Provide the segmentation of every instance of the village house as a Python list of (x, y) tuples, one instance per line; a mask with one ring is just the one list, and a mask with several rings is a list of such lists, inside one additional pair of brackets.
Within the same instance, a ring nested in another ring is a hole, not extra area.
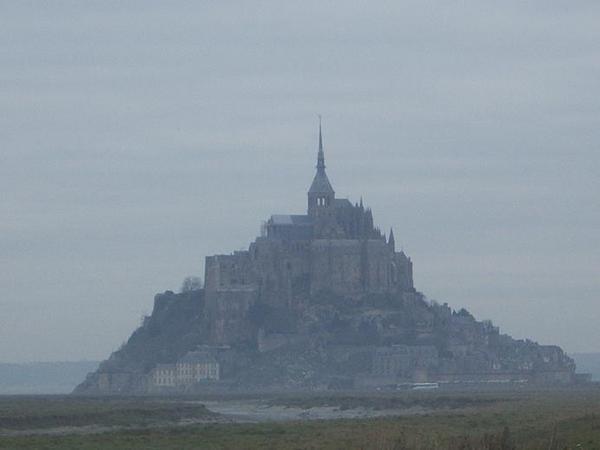
[(207, 352), (199, 351), (189, 352), (174, 364), (158, 364), (152, 371), (150, 375), (150, 382), (153, 388), (165, 388), (186, 387), (202, 381), (209, 380), (217, 381), (220, 377), (220, 369), (219, 364), (215, 358)]

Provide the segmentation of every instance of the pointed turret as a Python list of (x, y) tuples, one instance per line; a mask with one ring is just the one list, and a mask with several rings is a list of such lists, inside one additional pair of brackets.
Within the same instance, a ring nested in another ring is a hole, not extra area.
[(395, 252), (395, 240), (392, 227), (391, 229), (390, 227), (390, 232), (388, 240), (388, 244), (391, 249), (391, 250)]
[(309, 215), (315, 215), (318, 209), (332, 207), (335, 199), (335, 193), (329, 181), (325, 171), (325, 162), (322, 135), (321, 120), (319, 116), (319, 142), (317, 164), (317, 171), (308, 192), (308, 211)]

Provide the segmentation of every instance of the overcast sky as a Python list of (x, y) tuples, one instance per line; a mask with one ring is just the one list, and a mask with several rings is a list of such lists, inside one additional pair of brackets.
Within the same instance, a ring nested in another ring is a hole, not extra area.
[(600, 1), (440, 1), (340, 2), (220, 1), (36, 2), (22, 1), (0, 3), (0, 361), (104, 359), (129, 336), (143, 315), (151, 311), (154, 293), (178, 289), (185, 275), (203, 275), (204, 256), (246, 248), (259, 231), (260, 222), (273, 213), (303, 213), (316, 162), (317, 114), (323, 115), (325, 153), (329, 177), (339, 197), (364, 198), (383, 230), (393, 225), (397, 242), (413, 258), (416, 286), (430, 298), (468, 309), (479, 319), (491, 319), (512, 336), (561, 345), (567, 352), (600, 351)]

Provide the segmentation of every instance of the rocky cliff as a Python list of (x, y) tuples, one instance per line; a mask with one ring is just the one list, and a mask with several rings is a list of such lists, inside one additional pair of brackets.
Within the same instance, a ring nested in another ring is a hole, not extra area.
[(308, 297), (302, 307), (275, 307), (256, 302), (245, 314), (242, 321), (245, 331), (236, 342), (225, 346), (212, 345), (210, 339), (211, 319), (205, 314), (204, 289), (178, 294), (168, 291), (155, 297), (153, 312), (122, 346), (76, 389), (75, 393), (143, 393), (152, 391), (152, 380), (148, 375), (157, 364), (173, 363), (188, 352), (201, 348), (211, 352), (221, 365), (221, 381), (187, 386), (184, 390), (227, 389), (314, 389), (353, 388), (366, 389), (412, 382), (467, 383), (568, 383), (573, 382), (575, 364), (559, 347), (512, 339), (488, 321), (478, 321), (464, 309), (455, 311), (448, 306), (430, 302), (420, 293), (373, 294), (351, 299), (325, 291)]

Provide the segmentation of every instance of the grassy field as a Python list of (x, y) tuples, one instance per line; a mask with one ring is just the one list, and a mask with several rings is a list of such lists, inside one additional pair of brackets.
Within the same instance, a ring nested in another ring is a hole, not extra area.
[[(81, 398), (57, 397), (0, 397), (0, 448), (62, 449), (66, 448), (89, 449), (119, 448), (128, 449), (261, 449), (265, 448), (278, 449), (487, 449), (600, 449), (600, 388), (571, 390), (482, 393), (453, 393), (431, 392), (366, 395), (293, 395), (275, 396), (265, 399), (265, 403), (305, 408), (335, 406), (341, 409), (356, 408), (386, 409), (420, 407), (427, 411), (416, 415), (370, 419), (252, 423), (218, 423), (218, 419), (199, 404), (190, 404), (186, 400)], [(34, 435), (38, 431), (54, 432), (62, 426), (105, 427), (80, 434), (79, 429), (58, 430), (59, 434)], [(201, 422), (181, 426), (180, 421)], [(27, 434), (17, 436), (15, 432)]]
[[(178, 401), (166, 401), (162, 399), (130, 398), (115, 398), (105, 397), (87, 398), (64, 396), (0, 396), (0, 435), (9, 431), (44, 430), (60, 427), (84, 427), (88, 426), (115, 427), (150, 426), (167, 422), (179, 422), (184, 420), (203, 419), (209, 419), (215, 416), (201, 404), (191, 404)], [(0, 436), (0, 445), (2, 441)]]

